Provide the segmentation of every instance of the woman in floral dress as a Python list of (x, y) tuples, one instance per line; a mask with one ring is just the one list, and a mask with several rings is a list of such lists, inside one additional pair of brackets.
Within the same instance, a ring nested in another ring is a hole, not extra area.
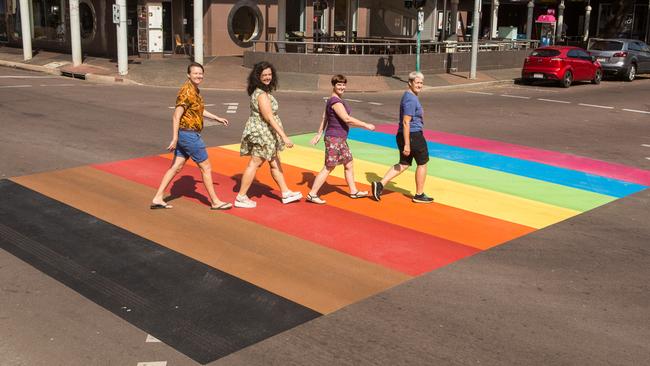
[(256, 202), (250, 199), (247, 194), (259, 167), (265, 162), (269, 163), (271, 174), (273, 178), (278, 185), (282, 193), (282, 202), (286, 204), (302, 199), (302, 193), (289, 190), (285, 181), (278, 153), (286, 147), (290, 148), (294, 145), (285, 133), (280, 119), (277, 114), (278, 108), (278, 103), (271, 93), (277, 86), (277, 77), (275, 69), (270, 63), (262, 61), (254, 66), (248, 79), (248, 86), (247, 91), (251, 98), (250, 104), (251, 114), (246, 124), (243, 132), (240, 150), (240, 156), (250, 156), (250, 160), (243, 174), (240, 189), (235, 201), (235, 207), (244, 208), (256, 208)]

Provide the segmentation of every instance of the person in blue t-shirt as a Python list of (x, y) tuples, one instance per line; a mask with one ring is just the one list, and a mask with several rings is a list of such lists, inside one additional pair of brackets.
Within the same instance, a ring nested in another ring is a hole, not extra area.
[(419, 101), (418, 96), (423, 87), (423, 74), (419, 72), (411, 72), (409, 75), (408, 89), (403, 95), (400, 104), (400, 121), (398, 131), (396, 135), (396, 140), (400, 155), (399, 162), (390, 168), (381, 180), (372, 182), (372, 194), (375, 200), (379, 201), (385, 185), (412, 165), (414, 159), (417, 165), (415, 178), (416, 182), (416, 193), (411, 200), (416, 203), (429, 203), (433, 202), (433, 198), (429, 197), (424, 193), (424, 189), (427, 172), (427, 164), (429, 160), (428, 146), (423, 134), (423, 108)]

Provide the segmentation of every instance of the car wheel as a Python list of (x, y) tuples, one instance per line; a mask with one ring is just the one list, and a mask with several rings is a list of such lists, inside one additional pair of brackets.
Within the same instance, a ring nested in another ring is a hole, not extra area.
[(567, 88), (571, 86), (573, 79), (572, 73), (570, 71), (566, 71), (561, 81), (561, 85), (563, 88)]
[(636, 66), (635, 64), (631, 64), (625, 76), (625, 80), (630, 82), (634, 80), (636, 76)]
[(591, 82), (594, 84), (600, 84), (600, 83), (602, 79), (602, 71), (599, 69), (597, 69), (595, 73), (594, 77)]

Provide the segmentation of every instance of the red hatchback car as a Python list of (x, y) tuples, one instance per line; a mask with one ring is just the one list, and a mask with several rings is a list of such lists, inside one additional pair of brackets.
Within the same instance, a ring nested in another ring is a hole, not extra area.
[(561, 86), (567, 88), (575, 81), (590, 81), (595, 84), (599, 84), (602, 78), (603, 72), (600, 63), (584, 49), (578, 47), (564, 46), (550, 46), (536, 49), (525, 59), (521, 77), (522, 83), (526, 84), (536, 80), (554, 80), (559, 81)]

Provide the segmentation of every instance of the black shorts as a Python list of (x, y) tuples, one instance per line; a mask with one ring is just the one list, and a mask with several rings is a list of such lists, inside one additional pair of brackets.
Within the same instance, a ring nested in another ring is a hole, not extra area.
[(399, 164), (411, 166), (414, 158), (417, 165), (425, 165), (429, 160), (428, 146), (422, 132), (418, 131), (419, 132), (410, 132), (410, 155), (406, 156), (403, 153), (404, 145), (404, 138), (402, 133), (398, 133), (396, 136), (397, 145), (399, 150), (400, 157)]

